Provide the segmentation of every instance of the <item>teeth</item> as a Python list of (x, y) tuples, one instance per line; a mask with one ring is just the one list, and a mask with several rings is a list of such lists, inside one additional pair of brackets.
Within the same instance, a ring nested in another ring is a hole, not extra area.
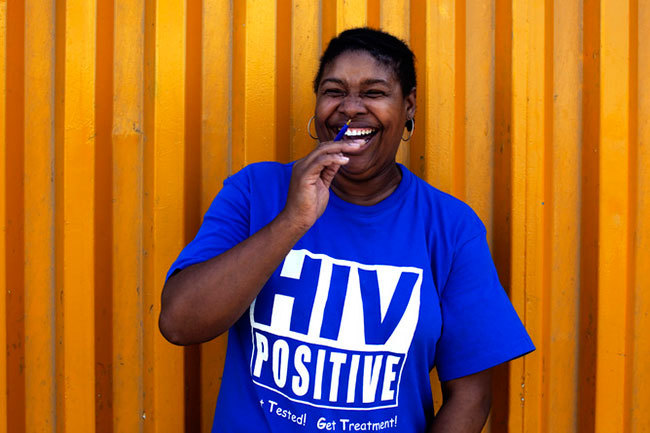
[(361, 136), (370, 134), (374, 131), (373, 128), (350, 128), (346, 131), (345, 135), (348, 136)]

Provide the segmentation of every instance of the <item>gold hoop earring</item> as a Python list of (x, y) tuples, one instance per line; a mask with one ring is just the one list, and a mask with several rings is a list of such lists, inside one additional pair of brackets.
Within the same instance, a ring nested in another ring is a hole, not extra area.
[(315, 118), (315, 115), (314, 115), (310, 117), (310, 118), (307, 125), (307, 132), (311, 139), (318, 140), (318, 138), (317, 136), (315, 137), (311, 134), (310, 129), (312, 122)]
[[(406, 128), (408, 132), (408, 135), (405, 139), (402, 135), (401, 139), (406, 142), (410, 140), (412, 136), (414, 131), (414, 127), (415, 123), (413, 118), (409, 119), (408, 119), (405, 125), (405, 129)], [(410, 126), (409, 124), (410, 121)]]

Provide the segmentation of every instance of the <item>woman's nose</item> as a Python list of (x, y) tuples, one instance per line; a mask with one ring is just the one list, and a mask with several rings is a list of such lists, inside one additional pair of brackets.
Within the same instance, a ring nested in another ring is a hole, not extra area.
[(366, 113), (367, 109), (364, 102), (362, 98), (357, 95), (350, 94), (344, 97), (339, 106), (339, 111), (346, 115), (348, 118), (352, 118), (357, 115)]

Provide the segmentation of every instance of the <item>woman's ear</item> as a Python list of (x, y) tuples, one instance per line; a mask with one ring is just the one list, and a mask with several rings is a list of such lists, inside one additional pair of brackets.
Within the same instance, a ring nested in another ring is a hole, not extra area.
[(415, 115), (416, 109), (416, 89), (414, 86), (406, 97), (405, 99), (406, 103), (406, 111), (407, 119), (413, 119)]

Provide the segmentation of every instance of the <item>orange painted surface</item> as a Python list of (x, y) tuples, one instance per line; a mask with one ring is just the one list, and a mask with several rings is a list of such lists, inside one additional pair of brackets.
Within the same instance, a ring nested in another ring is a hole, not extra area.
[(628, 305), (628, 349), (630, 353), (626, 382), (626, 393), (629, 397), (629, 418), (631, 432), (638, 433), (650, 431), (650, 417), (646, 416), (650, 409), (650, 387), (640, 385), (647, 383), (650, 378), (650, 316), (650, 290), (650, 275), (647, 271), (647, 265), (650, 261), (650, 201), (650, 154), (650, 53), (645, 49), (640, 48), (650, 36), (650, 4), (646, 2), (639, 2), (636, 9), (632, 9), (631, 31), (630, 44), (633, 61), (631, 78), (636, 85), (630, 95), (632, 101), (630, 114), (633, 120), (630, 138), (630, 171), (632, 175), (630, 201), (631, 217), (634, 222), (630, 261), (628, 263), (631, 280), (631, 301)]
[[(305, 155), (315, 145), (305, 130), (313, 109), (312, 79), (325, 43), (338, 31), (358, 25), (380, 26), (409, 41), (417, 57), (418, 99), (415, 134), (399, 151), (398, 159), (435, 186), (468, 202), (483, 219), (502, 283), (536, 343), (537, 352), (495, 370), (493, 410), (485, 432), (650, 432), (650, 339), (649, 255), (650, 241), (650, 57), (644, 43), (650, 36), (650, 5), (642, 1), (587, 0), (580, 2), (501, 0), (332, 0), (158, 1), (67, 1), (44, 7), (34, 0), (0, 2), (0, 347), (0, 432), (63, 431), (208, 432), (225, 357), (226, 336), (201, 346), (183, 349), (169, 345), (157, 332), (160, 293), (169, 264), (197, 230), (203, 214), (226, 177), (252, 161), (288, 161)], [(434, 402), (438, 408), (442, 398), (434, 375)]]
[(546, 414), (541, 413), (542, 389), (542, 370), (546, 339), (543, 312), (545, 301), (543, 285), (548, 272), (544, 265), (544, 253), (546, 246), (546, 224), (544, 211), (547, 199), (544, 188), (546, 134), (549, 130), (545, 110), (545, 81), (546, 71), (545, 6), (544, 2), (513, 1), (512, 8), (513, 37), (512, 44), (512, 169), (510, 178), (512, 183), (511, 274), (511, 298), (515, 307), (522, 317), (538, 350), (528, 356), (512, 361), (510, 367), (510, 404), (509, 430), (526, 432), (545, 431)]
[[(0, 325), (0, 348), (7, 346), (7, 313), (6, 298), (4, 294), (7, 290), (7, 280), (6, 276), (7, 266), (7, 203), (6, 186), (7, 142), (6, 116), (0, 114), (0, 279)], [(6, 112), (7, 91), (6, 86), (7, 66), (6, 62), (7, 56), (7, 5), (6, 0), (0, 0), (0, 113)], [(7, 379), (7, 358), (6, 351), (1, 351), (0, 356), (0, 386), (2, 390), (0, 394), (0, 433), (7, 432)]]
[(346, 29), (356, 27), (368, 25), (368, 2), (365, 0), (336, 0), (336, 29), (338, 33)]
[(427, 180), (445, 192), (452, 193), (457, 192), (455, 154), (458, 150), (456, 137), (460, 128), (455, 119), (456, 106), (465, 102), (456, 98), (457, 78), (455, 41), (456, 35), (456, 2), (452, 0), (443, 0), (438, 2), (427, 2), (425, 14), (426, 38), (425, 59), (419, 59), (420, 63), (426, 65), (425, 70), (420, 72), (419, 82), (425, 82), (427, 91), (419, 96), (420, 105), (427, 105), (425, 124), (420, 132), (426, 136), (424, 155)]
[(66, 432), (81, 431), (91, 432), (95, 430), (95, 398), (94, 313), (95, 259), (95, 235), (94, 230), (95, 216), (95, 75), (96, 67), (95, 48), (95, 6), (90, 2), (68, 2), (60, 7), (65, 20), (64, 57), (56, 60), (63, 62), (62, 127), (56, 147), (59, 154), (60, 174), (54, 181), (60, 184), (61, 193), (57, 198), (62, 226), (58, 228), (60, 235), (60, 249), (57, 259), (56, 267), (60, 277), (60, 304), (57, 313), (60, 328), (58, 349), (60, 353), (58, 387), (60, 391), (58, 397), (64, 399), (60, 404), (63, 410), (59, 412), (61, 429)]
[(184, 243), (185, 206), (184, 191), (185, 145), (185, 46), (186, 38), (184, 21), (178, 17), (185, 17), (186, 9), (183, 1), (148, 1), (145, 5), (145, 46), (144, 135), (145, 139), (143, 168), (144, 192), (143, 242), (144, 246), (143, 300), (144, 360), (144, 409), (142, 415), (144, 422), (144, 431), (157, 433), (183, 431), (184, 425), (184, 355), (182, 349), (168, 344), (158, 331), (158, 317), (160, 309), (160, 288), (164, 285), (165, 274), (175, 257), (174, 251), (178, 251)]
[[(385, 0), (377, 3), (379, 3), (379, 27), (403, 40), (409, 40), (410, 36), (410, 5), (408, 0)], [(408, 166), (410, 162), (410, 140), (401, 142), (397, 154), (397, 161)], [(377, 26), (376, 24), (368, 23), (372, 26)]]
[(114, 17), (115, 27), (121, 30), (114, 33), (113, 44), (114, 59), (110, 69), (114, 102), (111, 112), (111, 123), (110, 194), (112, 205), (111, 213), (110, 248), (111, 282), (110, 328), (112, 336), (110, 367), (112, 382), (109, 389), (110, 397), (103, 400), (111, 403), (110, 420), (103, 420), (103, 424), (110, 424), (105, 430), (124, 431), (142, 431), (144, 405), (143, 382), (132, 377), (142, 377), (144, 362), (142, 350), (143, 342), (143, 157), (144, 139), (143, 135), (144, 45), (144, 34), (138, 31), (144, 24), (143, 1), (115, 2)]
[(54, 24), (55, 10), (53, 4), (42, 5), (37, 2), (25, 2), (25, 51), (30, 54), (25, 56), (25, 123), (33, 126), (24, 129), (25, 157), (24, 163), (25, 237), (25, 279), (24, 284), (25, 320), (25, 392), (27, 397), (25, 404), (25, 422), (27, 431), (51, 431), (55, 426), (56, 414), (54, 350), (55, 310), (54, 209), (54, 125), (51, 121), (54, 113), (54, 82), (50, 79), (54, 71), (54, 58), (50, 54), (54, 47)]
[(619, 30), (630, 26), (629, 4), (607, 1), (602, 1), (600, 24), (600, 134), (599, 171), (600, 184), (599, 198), (598, 312), (597, 316), (598, 330), (597, 337), (595, 423), (595, 432), (624, 431), (627, 423), (625, 387), (626, 377), (626, 332), (627, 299), (630, 291), (627, 265), (630, 239), (629, 230), (630, 217), (629, 212), (629, 120), (629, 32)]
[(563, 415), (547, 417), (547, 431), (574, 431), (576, 427), (577, 412), (578, 348), (579, 335), (577, 318), (579, 313), (579, 295), (576, 290), (579, 279), (580, 223), (580, 150), (581, 142), (580, 125), (581, 80), (580, 39), (578, 33), (572, 31), (580, 22), (580, 7), (578, 3), (557, 4), (552, 21), (552, 36), (552, 49), (553, 55), (550, 67), (552, 83), (549, 87), (552, 100), (547, 106), (553, 117), (553, 127), (546, 137), (550, 142), (547, 148), (547, 167), (545, 187), (549, 203), (561, 203), (562, 205), (545, 207), (545, 215), (548, 226), (547, 248), (545, 258), (546, 269), (550, 272), (546, 281), (545, 290), (547, 305), (543, 308), (547, 325), (544, 382), (543, 413)]
[[(319, 25), (319, 9), (317, 4), (309, 0), (304, 1), (296, 0), (292, 2), (291, 25), (291, 39), (290, 108), (289, 117), (290, 127), (289, 136), (291, 149), (290, 158), (295, 159), (305, 156), (317, 143), (311, 139), (306, 139), (308, 119), (313, 115), (315, 99), (313, 91), (313, 76), (317, 73), (318, 61), (321, 51), (321, 41)], [(315, 136), (314, 124), (311, 124), (311, 134)]]

